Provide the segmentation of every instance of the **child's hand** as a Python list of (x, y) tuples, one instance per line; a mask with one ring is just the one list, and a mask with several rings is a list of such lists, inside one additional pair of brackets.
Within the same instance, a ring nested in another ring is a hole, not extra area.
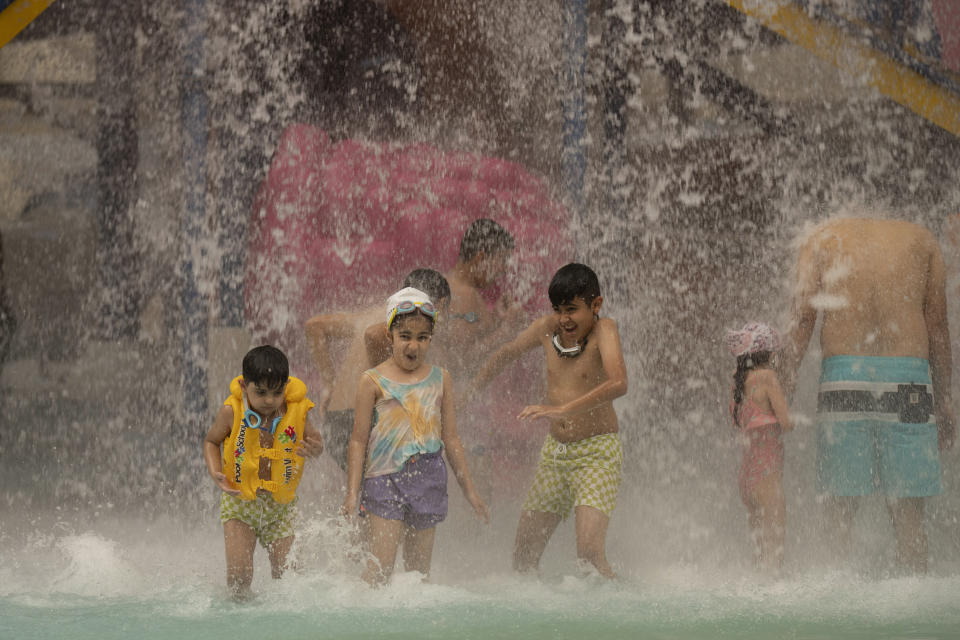
[(298, 453), (306, 457), (317, 457), (321, 455), (324, 449), (322, 437), (318, 436), (314, 437), (304, 433)]
[(345, 499), (343, 504), (340, 510), (340, 514), (349, 520), (358, 514), (358, 501), (357, 496), (352, 496), (348, 495)]
[(232, 488), (223, 472), (213, 472), (211, 475), (214, 481), (221, 490), (229, 495), (236, 496), (240, 495), (240, 490)]
[(546, 405), (531, 405), (524, 408), (517, 417), (519, 420), (533, 420), (541, 418), (557, 419), (566, 417), (566, 411), (561, 407)]
[(475, 490), (466, 496), (478, 517), (486, 524), (489, 524), (489, 520), (490, 520), (488, 508), (482, 499)]

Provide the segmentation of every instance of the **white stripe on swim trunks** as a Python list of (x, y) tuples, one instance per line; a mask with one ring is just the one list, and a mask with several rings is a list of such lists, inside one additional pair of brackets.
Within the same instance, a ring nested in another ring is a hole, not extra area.
[[(817, 414), (817, 420), (822, 423), (829, 422), (841, 422), (861, 420), (869, 420), (881, 422), (900, 423), (899, 414), (895, 413), (874, 412), (860, 411), (854, 411), (852, 412), (821, 412)], [(926, 421), (918, 424), (936, 424), (936, 419), (935, 414), (931, 413)]]
[(883, 393), (888, 392), (898, 392), (901, 385), (923, 386), (928, 393), (932, 393), (932, 385), (924, 383), (904, 382), (881, 382), (859, 381), (832, 381), (830, 382), (821, 382), (819, 388), (819, 392), (832, 391), (868, 391), (878, 396)]

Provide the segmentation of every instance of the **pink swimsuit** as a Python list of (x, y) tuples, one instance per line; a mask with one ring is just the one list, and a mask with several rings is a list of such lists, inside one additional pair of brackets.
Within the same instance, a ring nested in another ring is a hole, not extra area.
[[(781, 428), (775, 415), (761, 410), (752, 399), (744, 398), (739, 408), (740, 431), (744, 437), (744, 453), (738, 476), (738, 482), (742, 498), (746, 503), (748, 497), (752, 496), (758, 483), (770, 474), (776, 472), (782, 472), (783, 467), (784, 451), (781, 436)], [(731, 415), (735, 407), (731, 401)]]

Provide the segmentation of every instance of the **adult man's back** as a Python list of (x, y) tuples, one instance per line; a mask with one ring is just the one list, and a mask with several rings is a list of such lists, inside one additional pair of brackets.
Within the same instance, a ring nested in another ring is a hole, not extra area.
[(920, 226), (903, 221), (870, 219), (841, 219), (825, 223), (813, 233), (803, 247), (798, 263), (798, 271), (801, 303), (806, 299), (807, 313), (813, 321), (819, 308), (824, 312), (820, 340), (824, 358), (836, 355), (910, 356), (928, 358), (929, 352), (925, 308), (928, 303), (943, 303), (943, 288), (938, 293), (930, 289), (943, 284), (943, 267), (937, 242), (931, 233)]
[(785, 367), (788, 378), (794, 375), (814, 329), (818, 313), (823, 312), (820, 340), (823, 356), (818, 407), (818, 489), (830, 496), (840, 540), (849, 549), (851, 528), (858, 497), (879, 490), (886, 494), (898, 541), (898, 556), (903, 564), (920, 571), (926, 569), (926, 539), (923, 530), (923, 498), (940, 493), (938, 449), (952, 446), (954, 428), (950, 397), (951, 357), (946, 311), (944, 265), (936, 239), (928, 230), (909, 222), (875, 219), (838, 219), (822, 224), (804, 241), (798, 256), (794, 319)]

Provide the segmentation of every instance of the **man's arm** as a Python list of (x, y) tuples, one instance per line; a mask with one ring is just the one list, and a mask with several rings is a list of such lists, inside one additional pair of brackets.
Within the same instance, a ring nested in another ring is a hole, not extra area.
[(817, 318), (817, 311), (812, 304), (812, 298), (820, 288), (819, 268), (817, 264), (816, 235), (803, 245), (798, 252), (795, 277), (795, 288), (792, 301), (790, 322), (787, 334), (787, 339), (784, 349), (784, 361), (781, 367), (785, 390), (788, 395), (792, 394), (795, 388), (798, 371), (802, 360), (811, 339)]
[(936, 239), (930, 235), (931, 254), (926, 292), (924, 302), (924, 314), (929, 343), (929, 357), (940, 448), (948, 451), (953, 445), (956, 434), (952, 403), (952, 355), (947, 315), (945, 267)]

